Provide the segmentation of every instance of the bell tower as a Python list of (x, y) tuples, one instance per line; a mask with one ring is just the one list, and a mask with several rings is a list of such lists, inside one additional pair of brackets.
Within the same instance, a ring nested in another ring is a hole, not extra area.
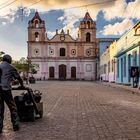
[(38, 12), (36, 12), (33, 18), (28, 23), (28, 42), (44, 42), (45, 40), (45, 31), (46, 33), (45, 25), (45, 21), (41, 19)]
[(78, 37), (79, 41), (84, 42), (90, 43), (91, 42), (96, 42), (96, 24), (92, 19), (90, 16), (90, 15), (87, 11), (84, 18), (80, 23)]
[(46, 36), (45, 21), (41, 19), (38, 12), (35, 12), (35, 14), (33, 18), (28, 22), (28, 42), (27, 40), (28, 46), (28, 58), (29, 58), (36, 57), (34, 58), (43, 57), (45, 55), (43, 50), (46, 38)]

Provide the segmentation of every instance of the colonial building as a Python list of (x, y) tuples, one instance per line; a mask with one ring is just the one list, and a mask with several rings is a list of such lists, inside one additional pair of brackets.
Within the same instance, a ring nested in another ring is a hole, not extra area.
[(29, 21), (28, 26), (28, 58), (33, 65), (34, 63), (37, 67), (38, 65), (37, 74), (35, 74), (36, 79), (37, 78), (46, 79), (69, 79), (90, 80), (96, 80), (97, 74), (97, 66), (98, 60), (97, 58), (98, 54), (98, 50), (96, 36), (96, 23), (93, 21), (88, 12), (85, 15), (79, 26), (78, 38), (76, 40), (72, 38), (68, 30), (66, 34), (63, 30), (59, 33), (56, 29), (56, 33), (52, 39), (48, 39), (45, 26), (45, 21), (41, 19), (38, 12), (36, 12), (33, 18)]
[(116, 56), (117, 72), (116, 82), (119, 83), (123, 84), (127, 84), (131, 85), (133, 84), (133, 80), (130, 74), (131, 67), (140, 67), (140, 20), (136, 25), (121, 37), (117, 42)]
[[(112, 43), (100, 57), (100, 77), (102, 77), (102, 80), (106, 81), (120, 83), (118, 84), (134, 85), (134, 78), (132, 78), (132, 68), (140, 70), (140, 20), (136, 25), (123, 35), (122, 36), (120, 39)], [(138, 74), (139, 84), (140, 87), (140, 79)]]
[(100, 56), (100, 80), (102, 78), (103, 81), (109, 81), (109, 73), (110, 67), (109, 69), (110, 65), (109, 67), (110, 63), (109, 65), (110, 59), (110, 55), (109, 48), (107, 48), (105, 52)]
[(116, 57), (115, 59), (116, 51), (116, 41), (114, 41), (106, 50), (100, 57), (100, 78), (101, 80), (101, 76), (103, 81), (114, 82), (116, 81)]

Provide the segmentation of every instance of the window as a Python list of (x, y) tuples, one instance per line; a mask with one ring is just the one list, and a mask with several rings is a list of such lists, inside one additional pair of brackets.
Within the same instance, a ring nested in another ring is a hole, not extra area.
[(104, 64), (104, 74), (106, 74), (106, 64)]
[(39, 41), (39, 33), (37, 32), (35, 32), (35, 41)]
[(90, 37), (91, 37), (90, 33), (87, 33), (86, 36), (86, 42), (90, 42)]
[(108, 63), (108, 75), (110, 72), (110, 60)]
[(87, 21), (87, 26), (89, 30), (90, 27), (90, 21)]
[(137, 51), (134, 51), (133, 54), (133, 66), (136, 66), (137, 64)]
[(129, 54), (128, 57), (128, 80), (130, 83), (131, 79), (130, 75), (131, 63), (131, 54)]
[(39, 21), (37, 20), (35, 20), (35, 27), (38, 28), (39, 26)]
[(123, 74), (124, 72), (124, 77), (126, 77), (126, 56), (124, 56), (124, 69)]
[(112, 60), (112, 73), (114, 70), (114, 60)]
[(60, 56), (65, 56), (65, 48), (60, 48)]
[(119, 58), (117, 61), (117, 76), (119, 79)]

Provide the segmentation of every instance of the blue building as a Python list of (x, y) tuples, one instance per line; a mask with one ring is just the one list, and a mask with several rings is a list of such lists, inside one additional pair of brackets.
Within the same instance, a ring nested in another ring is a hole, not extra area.
[(117, 46), (116, 53), (115, 58), (116, 56), (116, 64), (117, 72), (116, 79), (116, 83), (129, 85), (133, 85), (133, 78), (131, 76), (131, 68), (134, 67), (140, 67), (140, 22), (138, 22), (135, 26), (122, 36), (117, 42)]

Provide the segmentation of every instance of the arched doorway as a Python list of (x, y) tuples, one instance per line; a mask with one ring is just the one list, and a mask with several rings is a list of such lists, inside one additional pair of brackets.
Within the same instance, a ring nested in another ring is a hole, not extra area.
[(54, 67), (49, 67), (49, 77), (50, 79), (54, 78)]
[(59, 79), (63, 80), (66, 79), (66, 65), (62, 64), (63, 65), (59, 65)]
[(76, 67), (71, 67), (71, 79), (76, 79)]

